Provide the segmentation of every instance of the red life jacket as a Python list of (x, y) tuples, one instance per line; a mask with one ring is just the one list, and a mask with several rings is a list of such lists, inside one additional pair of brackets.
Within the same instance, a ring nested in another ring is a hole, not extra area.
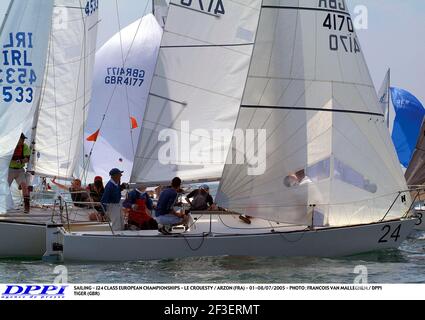
[(15, 150), (13, 156), (12, 160), (14, 161), (19, 160), (23, 160), (25, 159), (24, 154), (24, 145), (18, 145)]
[(132, 209), (130, 210), (128, 220), (129, 224), (131, 224), (137, 226), (142, 226), (147, 222), (149, 222), (152, 218), (148, 215), (147, 211), (146, 200), (144, 199), (138, 199), (135, 204), (139, 207), (137, 211)]

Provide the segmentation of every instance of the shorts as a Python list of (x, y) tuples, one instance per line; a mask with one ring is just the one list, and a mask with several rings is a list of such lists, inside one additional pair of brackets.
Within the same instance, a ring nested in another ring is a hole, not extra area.
[(163, 225), (173, 225), (171, 226), (182, 224), (183, 220), (183, 218), (180, 218), (172, 214), (168, 214), (168, 215), (157, 216), (156, 219), (157, 223)]
[(8, 181), (9, 187), (13, 182), (15, 179), (18, 185), (20, 185), (24, 183), (26, 184), (27, 183), (27, 179), (25, 170), (23, 169), (13, 169), (9, 168), (8, 177)]

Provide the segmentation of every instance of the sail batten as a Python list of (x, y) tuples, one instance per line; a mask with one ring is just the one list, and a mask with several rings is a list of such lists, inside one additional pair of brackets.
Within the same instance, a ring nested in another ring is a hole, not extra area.
[[(253, 138), (250, 142), (235, 140), (230, 150), (217, 198), (218, 205), (252, 216), (288, 223), (311, 225), (314, 220), (320, 226), (328, 225), (335, 226), (374, 222), (382, 219), (399, 192), (407, 188), (406, 184), (387, 130), (384, 112), (377, 104), (378, 99), (345, 1), (285, 0), (264, 0), (252, 59), (236, 128), (248, 135), (250, 130)], [(393, 207), (389, 216), (401, 217), (407, 209), (405, 204), (398, 201)], [(256, 175), (249, 171), (254, 168), (262, 168)], [(245, 159), (244, 164), (236, 163), (236, 158)], [(259, 141), (263, 133), (264, 140)]]

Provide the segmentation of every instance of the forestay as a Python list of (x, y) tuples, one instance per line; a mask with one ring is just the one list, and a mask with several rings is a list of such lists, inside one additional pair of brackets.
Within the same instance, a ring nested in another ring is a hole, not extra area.
[(84, 124), (88, 114), (88, 107), (90, 103), (92, 76), (96, 47), (99, 4), (98, 0), (85, 1), (81, 0), (55, 0), (52, 31), (50, 36), (46, 72), (44, 78), (44, 84), (37, 117), (33, 139), (35, 143), (34, 168), (35, 172), (40, 175), (71, 178), (79, 161), (82, 147)]
[[(107, 179), (110, 168), (117, 167), (124, 171), (123, 181), (129, 181), (133, 165), (133, 162), (142, 125), (144, 121), (143, 117), (155, 67), (162, 34), (162, 30), (152, 13), (148, 15), (128, 26), (112, 37), (96, 54), (95, 75), (93, 87), (93, 96), (85, 132), (85, 176), (90, 182), (97, 174)], [(99, 130), (97, 141), (87, 141), (87, 138)]]
[[(406, 190), (406, 185), (378, 100), (348, 9), (344, 1), (320, 0), (264, 0), (254, 52), (237, 126), (241, 129), (266, 129), (266, 143), (254, 152), (247, 152), (255, 145), (234, 144), (227, 161), (232, 164), (236, 155), (246, 156), (245, 165), (226, 165), (217, 200), (220, 205), (248, 215), (282, 222), (305, 225), (330, 226), (350, 225), (377, 221), (383, 218), (400, 190)], [(248, 155), (264, 154), (266, 163), (264, 175), (248, 176), (249, 163), (255, 163)], [(399, 217), (406, 213), (409, 199), (400, 196), (387, 218)]]
[(154, 78), (152, 84), (149, 100), (142, 127), (142, 131), (132, 175), (132, 182), (144, 182), (167, 181), (179, 175), (185, 181), (216, 179), (221, 177), (227, 152), (236, 120), (248, 71), (260, 10), (261, 0), (237, 1), (228, 0), (194, 1), (173, 0), (170, 4)]
[(0, 28), (0, 45), (2, 50), (0, 66), (0, 147), (0, 212), (4, 212), (8, 209), (6, 204), (10, 193), (8, 183), (8, 170), (11, 159), (21, 133), (29, 131), (34, 113), (34, 105), (42, 84), (46, 58), (46, 53), (50, 30), (53, 5), (53, 0), (38, 1), (28, 0), (19, 1), (11, 1), (7, 15)]

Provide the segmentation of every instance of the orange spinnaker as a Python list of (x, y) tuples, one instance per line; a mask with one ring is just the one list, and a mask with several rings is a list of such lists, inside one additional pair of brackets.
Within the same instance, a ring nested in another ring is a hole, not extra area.
[(136, 129), (140, 126), (138, 126), (138, 123), (136, 119), (137, 118), (132, 117), (130, 118), (131, 120), (131, 127), (132, 129)]
[(96, 142), (100, 133), (100, 129), (98, 130), (93, 134), (91, 135), (87, 138), (88, 143), (89, 142)]

